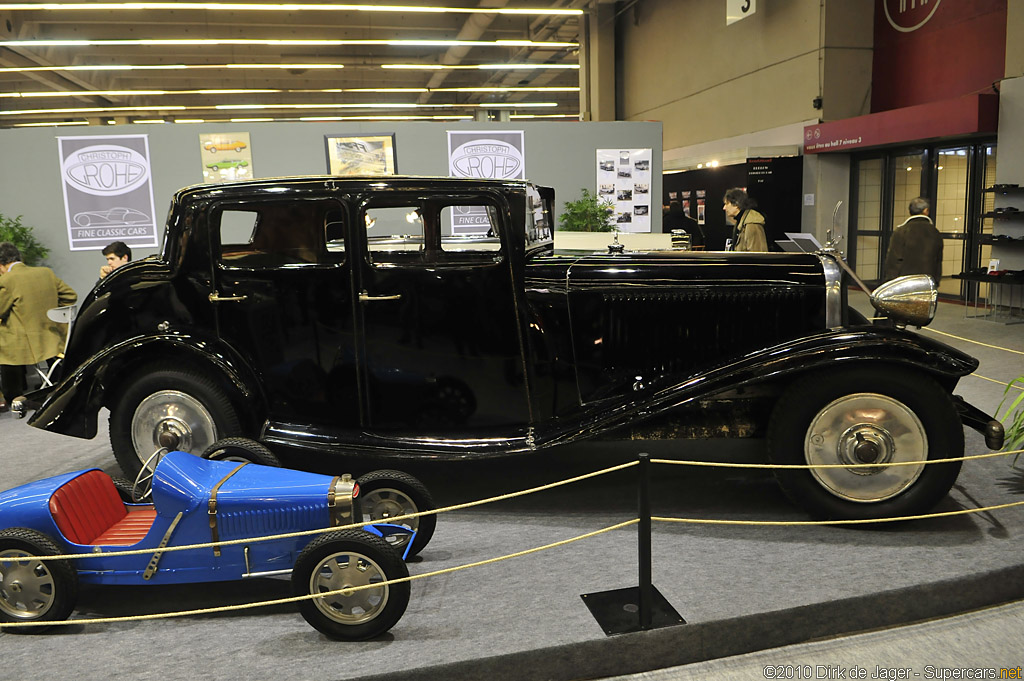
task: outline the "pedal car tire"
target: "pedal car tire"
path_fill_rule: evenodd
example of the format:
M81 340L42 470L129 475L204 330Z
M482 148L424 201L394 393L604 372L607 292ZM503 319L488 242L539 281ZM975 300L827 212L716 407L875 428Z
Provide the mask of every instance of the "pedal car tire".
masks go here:
M219 440L213 444L202 453L202 458L209 460L247 462L281 468L281 461L265 446L257 441L248 438L238 437L231 437Z
M309 544L301 553L293 569L291 578L294 594L298 596L334 591L343 588L408 577L407 567L393 548L381 538L360 530L347 530L320 536ZM302 601L298 603L301 614L309 624L328 637L346 641L363 640L375 637L391 629L404 614L409 601L410 587L408 581L341 595Z
M412 513L432 510L437 508L432 496L423 483L410 474L395 470L378 470L366 474L356 479L360 489L359 498L364 522L391 522L387 518ZM416 536L406 558L414 557L428 544L436 528L437 516L433 514L397 522L402 525L416 530ZM404 551L404 547L407 537L397 539L393 545L401 555Z
M78 584L77 573L68 560L36 561L29 560L33 556L58 555L63 553L54 542L44 534L25 528L11 528L0 532L0 622L66 621L74 609L78 594ZM34 626L5 629L9 633L39 634L52 627Z
M111 476L111 479L115 487L122 502L127 503L139 503L133 497L132 491L134 486L133 482L118 476Z

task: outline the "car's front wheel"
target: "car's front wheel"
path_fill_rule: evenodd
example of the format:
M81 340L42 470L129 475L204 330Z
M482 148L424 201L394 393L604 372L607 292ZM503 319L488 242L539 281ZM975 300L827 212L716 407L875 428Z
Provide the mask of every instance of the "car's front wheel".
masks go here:
M38 560L37 556L58 555L62 553L53 541L39 532L24 528L11 528L0 532L0 620L7 623L43 621L62 621L68 618L73 610L77 599L78 583L77 574L68 560ZM49 628L44 626L10 628L11 633L39 633Z
M391 629L399 620L407 608L410 592L410 583L382 584L387 581L408 577L408 569L396 552L382 539L361 530L348 530L322 535L306 546L295 563L291 578L294 594L298 596L340 592L331 595L299 602L300 612L309 624L327 636L339 640L363 640L375 637ZM346 589L362 586L366 588L346 593Z
M217 385L206 376L194 370L165 366L143 368L138 378L127 385L111 408L110 437L114 455L124 473L131 478L136 478L142 466L160 448L189 452L199 456L221 437L238 434L240 427L238 416L229 399Z
M923 461L960 457L964 448L963 428L951 396L932 378L919 372L899 367L850 367L804 377L789 387L775 406L768 432L768 451L772 462L780 464L806 464L839 466L806 470L776 470L776 476L787 495L817 517L828 519L862 519L916 515L928 510L946 496L959 474L961 463L927 464ZM856 468L854 464L894 464Z
M360 506L364 522L368 524L375 522L392 523L391 518L435 509L436 505L431 494L423 484L414 476L395 470L381 470L368 473L358 478ZM426 546L435 531L437 518L434 514L394 522L417 532L407 555L408 559L415 556ZM405 551L408 535L395 535L388 539L400 554Z

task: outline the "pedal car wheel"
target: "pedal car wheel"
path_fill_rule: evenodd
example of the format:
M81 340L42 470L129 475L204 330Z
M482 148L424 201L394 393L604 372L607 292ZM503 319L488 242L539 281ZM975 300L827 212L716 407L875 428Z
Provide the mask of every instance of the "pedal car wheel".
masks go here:
M291 578L294 595L318 594L407 577L408 570L398 554L382 539L361 530L350 530L322 535L313 541L303 550L295 564ZM339 640L365 640L386 632L395 625L404 613L409 600L410 586L407 581L398 584L386 585L299 602L300 612L309 624L327 636Z
M129 384L111 407L110 438L115 457L124 473L130 478L136 477L143 463L161 446L199 455L222 436L238 434L240 427L238 417L229 400L215 383L198 371L158 365L139 369L140 378Z
M111 479L115 487L122 502L127 503L138 503L138 500L133 498L133 482L121 477L115 476L111 476Z
M62 621L69 617L77 601L78 587L77 574L68 560L45 561L36 560L33 556L58 555L62 553L55 543L43 534L26 528L12 528L0 532L0 620L7 623L37 621ZM7 629L12 633L40 633L50 627L39 626Z
M929 376L897 367L879 368L852 367L841 370L811 375L791 385L776 405L768 431L768 453L773 462L783 464L825 464L898 463L906 465L864 468L829 468L806 470L776 471L776 476L788 496L816 516L829 519L863 519L915 515L930 509L946 495L959 474L961 462L927 465L914 462L963 456L964 441L961 420L948 392Z
M368 524L374 522L391 522L390 518L412 513L436 509L436 505L429 491L417 478L406 473L394 470L381 470L371 472L356 479L360 489L359 498L364 522ZM395 524L407 527L417 532L408 554L409 558L418 554L429 542L435 530L437 519L436 515L428 515L399 521ZM388 539L401 555L408 540L407 536L395 536Z
M267 447L255 440L239 437L232 437L219 440L205 450L202 454L202 458L219 461L246 462L275 467L281 467L281 462Z

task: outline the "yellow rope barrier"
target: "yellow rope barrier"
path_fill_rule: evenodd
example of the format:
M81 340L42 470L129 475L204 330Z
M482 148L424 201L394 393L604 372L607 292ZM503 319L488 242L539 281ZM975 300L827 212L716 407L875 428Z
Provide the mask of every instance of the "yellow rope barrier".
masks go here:
M1019 501L992 506L911 516L892 517L872 519L845 520L799 521L770 521L736 520L696 519L657 517L652 517L652 521L675 523L727 525L774 526L852 525L857 524L869 524L897 522L955 516L986 512L1024 505L1024 501Z
M926 460L882 463L842 464L767 464L745 463L711 462L685 460L651 459L651 463L698 466L705 467L740 468L757 469L782 469L805 470L842 468L843 469L904 466L938 464L981 459L1024 453L1024 450L1011 450L968 456Z
M0 623L0 628L86 624L101 624L162 619L227 612L292 603L337 595L348 595L358 591L418 580L487 565L563 546L637 524L639 520L633 519L568 539L498 557L392 580L386 580L376 583L350 587L333 591L250 603L174 612L111 618L93 618L57 621L44 621L9 623Z
M986 347L1024 356L1024 352L989 344L963 337L958 336L927 327L921 327L924 329L936 334L942 335L962 341L972 343Z

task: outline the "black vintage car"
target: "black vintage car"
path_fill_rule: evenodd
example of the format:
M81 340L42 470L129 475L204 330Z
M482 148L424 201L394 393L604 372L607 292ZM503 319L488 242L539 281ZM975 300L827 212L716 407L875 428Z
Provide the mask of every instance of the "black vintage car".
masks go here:
M876 290L874 302L894 319L896 329L873 326L847 308L843 264L836 253L555 253L552 246L553 191L521 181L399 177L349 179L310 177L195 186L179 190L171 205L161 255L118 268L86 297L71 332L62 381L28 399L38 407L31 425L79 437L95 436L98 409L110 408L110 438L117 461L129 476L160 446L198 453L225 435L246 435L271 445L335 454L464 458L525 452L628 429L677 435L721 429L734 433L766 431L771 458L778 462L839 464L912 462L963 455L963 422L987 434L990 447L1002 446L998 423L951 394L959 378L975 370L976 360L952 348L903 330L904 323L926 324L934 312L936 290L926 276ZM960 471L960 463L788 471L778 476L787 493L816 515L850 518L906 514L930 507L947 493Z

